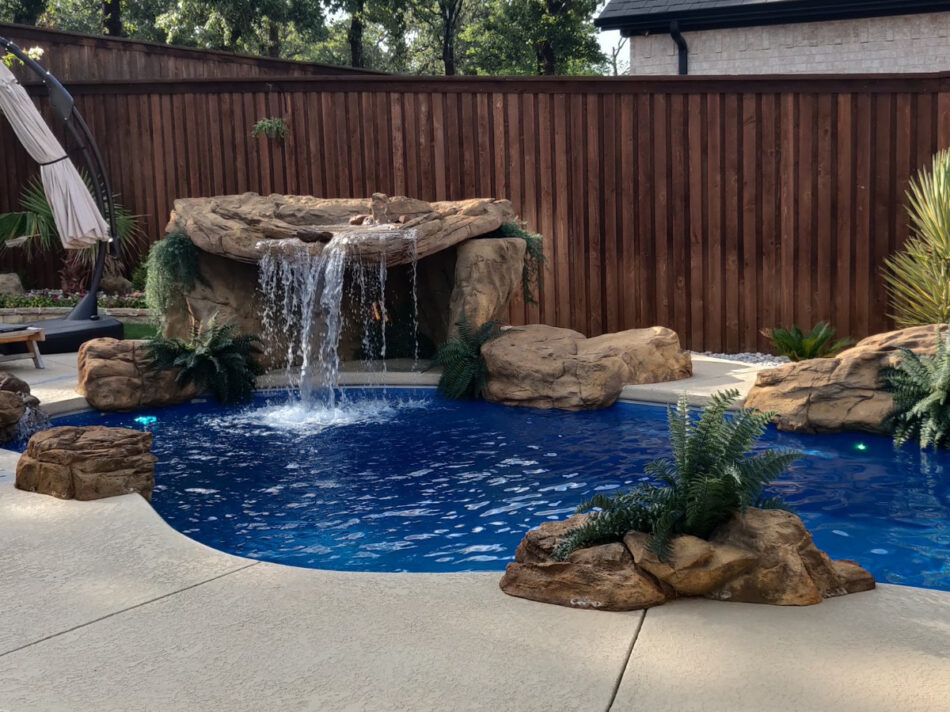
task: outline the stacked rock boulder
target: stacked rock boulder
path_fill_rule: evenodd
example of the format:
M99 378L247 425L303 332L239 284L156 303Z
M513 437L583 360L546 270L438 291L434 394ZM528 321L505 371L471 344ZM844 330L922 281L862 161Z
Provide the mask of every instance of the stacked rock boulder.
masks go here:
M30 410L37 413L40 402L35 396L31 395L30 387L25 381L7 372L0 372L0 443L5 443L20 437L20 422ZM45 421L46 417L43 413L40 418Z
M31 437L26 450L18 461L15 484L18 489L46 494L63 499L91 500L132 493L138 493L150 500L154 484L154 465L156 458L151 453L152 437L151 433L128 429L97 426L76 427L62 426L38 432Z
M193 399L197 394L193 384L183 388L176 383L177 370L155 371L150 367L143 341L101 338L88 341L81 346L78 355L78 377L77 392L85 396L91 406L101 411L123 411L182 403Z
M681 349L677 333L665 327L635 329L589 338L573 330L541 325L508 328L501 336L486 343L482 348L488 374L485 396L487 400L510 405L576 410L608 407L616 401L625 385L663 382L682 379L693 375L690 354Z
M690 536L675 537L664 561L649 549L649 536L639 532L629 532L622 543L610 543L576 550L563 561L556 561L552 554L560 536L582 523L587 515L577 515L565 521L547 522L526 534L501 580L501 590L510 595L569 607L616 611L646 609L677 598L700 596L717 600L799 606L816 604L827 598L874 589L874 577L851 560L833 561L816 547L799 517L785 511L750 508L717 529L708 541Z

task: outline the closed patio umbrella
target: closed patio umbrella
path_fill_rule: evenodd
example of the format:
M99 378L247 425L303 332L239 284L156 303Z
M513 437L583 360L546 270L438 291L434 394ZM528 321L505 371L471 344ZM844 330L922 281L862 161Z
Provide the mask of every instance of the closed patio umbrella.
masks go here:
M65 249L79 249L94 245L99 241L111 241L108 224L100 212L89 190L76 168L27 93L7 67L0 61L0 111L9 122L24 148L40 165L41 178L59 236Z

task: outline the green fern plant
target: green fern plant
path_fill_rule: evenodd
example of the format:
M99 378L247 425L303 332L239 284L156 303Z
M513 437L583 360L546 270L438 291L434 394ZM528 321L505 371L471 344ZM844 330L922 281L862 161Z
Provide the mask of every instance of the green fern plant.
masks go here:
M672 458L655 459L644 467L644 473L656 481L642 483L629 491L609 496L599 494L582 503L576 511L583 512L596 508L582 525L567 532L559 541L554 551L555 558L562 560L576 549L607 542L619 541L632 530L650 533L650 548L662 559L666 558L672 538L683 533L705 538L735 513L749 507L783 507L781 500L764 498L763 489L784 471L802 453L786 449L770 449L750 456L749 451L762 434L773 414L745 409L729 416L727 412L740 393L732 389L714 394L709 404L696 416L692 415L685 394L668 413Z
M236 325L230 323L217 325L213 316L203 328L195 327L190 341L157 337L146 340L145 348L150 367L155 371L179 368L175 382L182 388L194 383L199 392L209 391L215 399L224 404L235 404L249 401L253 393L257 376L264 373L256 358L261 352L257 335L238 335Z
M911 235L900 251L885 259L883 277L890 296L892 316L900 327L933 324L944 324L950 321L950 150L944 150L934 155L930 171L922 169L910 183L907 192L907 209L910 221Z
M199 270L198 263L198 249L185 233L176 232L155 243L151 248L145 263L146 273L145 296L148 307L161 320L174 299L191 291L198 282L206 283Z
M271 139L284 138L288 135L289 130L283 118L277 117L270 117L261 119L255 123L252 129L252 137L256 138L261 134Z
M537 296L543 287L543 278L546 260L543 249L543 239L540 234L528 232L522 223L508 221L503 223L493 235L495 237L515 237L523 239L526 244L526 250L522 275L522 290L525 301L531 304L537 304Z
M789 329L776 328L763 330L762 333L769 339L776 354L787 357L792 361L798 361L833 356L856 342L850 337L834 340L835 331L828 322L818 322L809 332L805 333L797 326L793 326Z
M906 348L899 348L900 358L895 366L882 369L881 376L885 389L893 394L894 410L887 423L892 431L895 446L899 447L910 441L916 441L921 448L950 448L950 329L945 329L945 335L941 336L939 326L937 332L937 350L934 356L917 354Z
M438 385L438 390L444 395L453 399L474 399L482 396L487 380L487 369L480 347L500 334L500 323L495 321L490 321L473 330L464 314L457 323L459 330L458 337L446 341L436 352L434 362L443 368Z

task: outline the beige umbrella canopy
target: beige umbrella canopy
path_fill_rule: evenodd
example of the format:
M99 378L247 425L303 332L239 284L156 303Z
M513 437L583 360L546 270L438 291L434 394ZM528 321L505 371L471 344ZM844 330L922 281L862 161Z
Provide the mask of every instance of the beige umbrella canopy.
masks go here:
M8 120L21 143L34 160L40 164L41 178L59 236L66 249L78 249L93 246L99 241L111 241L108 224L100 212L88 188L74 165L25 90L6 66L0 61L0 111Z

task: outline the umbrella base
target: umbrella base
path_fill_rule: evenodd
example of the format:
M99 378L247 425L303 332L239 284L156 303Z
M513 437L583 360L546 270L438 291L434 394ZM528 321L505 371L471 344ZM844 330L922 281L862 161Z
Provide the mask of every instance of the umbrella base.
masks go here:
M40 342L39 347L42 354L55 354L76 352L83 343L92 339L105 337L123 339L123 324L110 316L101 316L94 319L71 320L67 319L42 320L20 325L22 327L34 327L43 329L46 341ZM18 353L25 350L24 344L0 345L0 353Z

